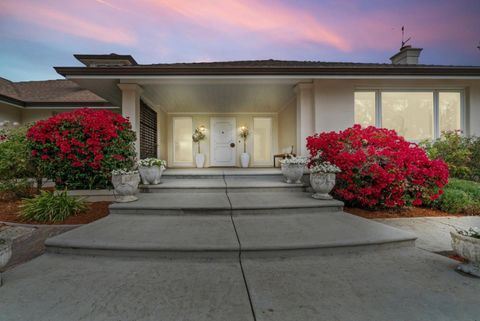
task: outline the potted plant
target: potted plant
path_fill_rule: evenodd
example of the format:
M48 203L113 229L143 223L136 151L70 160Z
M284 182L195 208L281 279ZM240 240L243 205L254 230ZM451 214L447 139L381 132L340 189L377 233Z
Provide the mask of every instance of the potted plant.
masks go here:
M303 156L295 157L289 154L286 158L280 161L282 174L283 174L287 183L291 184L293 183L298 184L302 183L301 179L304 173L305 167L308 161L308 158Z
M194 133L192 137L193 142L198 144L198 152L195 157L196 165L197 168L203 168L205 161L205 154L201 153L200 146L200 142L206 138L205 131L205 127L201 126L198 128L196 128Z
M328 200L334 198L329 194L335 185L336 173L339 173L341 171L338 166L334 165L327 161L323 161L321 155L321 151L319 151L316 156L311 159L310 176L310 182L311 186L315 192L312 197L316 199Z
M456 268L459 270L477 277L480 277L480 228L471 228L467 230L458 230L450 232L452 241L452 247L455 252L460 256L468 261L467 263L461 264Z
M240 136L243 140L243 144L244 150L242 154L240 156L241 163L241 167L246 168L249 166L249 162L250 158L249 154L246 151L246 142L247 138L249 135L249 131L247 127L246 126L242 126L240 129Z
M11 241L9 240L4 239L0 239L0 268L5 267L8 262L10 259L12 254L11 245ZM2 281L1 272L0 275L0 286L2 285Z
M138 198L134 195L137 193L140 180L139 172L135 170L119 169L121 170L112 170L112 184L114 187L115 194L119 196L114 200L117 202L129 202L136 201Z
M150 184L159 184L160 182L161 176L166 167L166 161L161 159L153 158L145 158L137 162L140 175L143 184L147 185Z

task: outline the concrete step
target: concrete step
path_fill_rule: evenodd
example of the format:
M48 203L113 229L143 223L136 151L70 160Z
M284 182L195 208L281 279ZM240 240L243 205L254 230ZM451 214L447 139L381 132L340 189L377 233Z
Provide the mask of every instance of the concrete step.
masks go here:
M304 184L287 184L281 175L274 175L266 177L250 176L245 176L232 176L212 178L185 178L181 179L175 178L163 178L160 184L156 185L140 185L140 191L143 193L194 193L217 192L264 192L287 191L301 192L306 190L307 186Z
M238 214L247 213L269 213L300 212L313 209L317 211L340 211L343 207L343 203L336 200L318 200L311 198L311 193L301 192L288 192L245 192L241 193L237 192L228 193L224 192L182 193L140 193L138 201L127 203L113 203L110 207L110 214L135 214L144 215L148 214L163 215L221 215L228 214L232 211Z
M169 168L163 172L162 177L166 178L187 179L211 179L227 177L263 177L261 178L276 177L274 176L280 177L282 176L280 168Z
M412 234L391 227L342 212L320 212L312 211L308 213L293 213L281 215L260 214L250 215L232 215L179 216L173 215L158 216L146 215L112 215L100 220L47 240L46 247L48 252L90 255L127 256L149 256L173 258L233 258L238 257L239 253L248 257L281 256L330 253L334 251L356 251L360 248L367 250L374 250L380 247L394 247L413 246L415 238Z

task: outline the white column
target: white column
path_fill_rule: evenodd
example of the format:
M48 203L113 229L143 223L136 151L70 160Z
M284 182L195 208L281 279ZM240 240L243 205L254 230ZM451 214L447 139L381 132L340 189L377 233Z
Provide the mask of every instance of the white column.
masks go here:
M297 116L296 120L297 132L297 148L296 146L297 155L308 156L310 155L306 147L306 138L314 133L315 129L315 110L314 106L313 83L300 83L295 86L294 90L297 96Z
M136 135L135 150L138 159L140 156L140 95L143 90L139 85L135 84L125 84L121 83L117 85L122 90L122 115L127 118L129 118L133 130L135 131Z

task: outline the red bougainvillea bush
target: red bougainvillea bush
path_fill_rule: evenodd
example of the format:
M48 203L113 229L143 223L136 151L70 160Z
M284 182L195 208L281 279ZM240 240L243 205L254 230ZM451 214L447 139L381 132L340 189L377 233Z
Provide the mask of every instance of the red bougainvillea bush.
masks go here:
M359 124L340 132L327 132L308 137L307 146L312 156L320 151L324 159L338 166L342 172L337 175L337 182L334 193L348 204L367 208L384 207L401 207L407 205L413 205L417 206L431 202L438 198L443 192L442 188L448 181L448 166L441 160L430 160L424 150L413 143L408 142L394 131L371 126L363 129Z
M106 110L96 110L84 108L56 115L48 119L39 121L28 130L27 137L33 157L39 159L45 167L46 175L56 182L57 186L63 186L72 189L89 189L104 188L109 186L112 169L127 168L133 167L135 154L134 147L135 135L128 120L120 115Z

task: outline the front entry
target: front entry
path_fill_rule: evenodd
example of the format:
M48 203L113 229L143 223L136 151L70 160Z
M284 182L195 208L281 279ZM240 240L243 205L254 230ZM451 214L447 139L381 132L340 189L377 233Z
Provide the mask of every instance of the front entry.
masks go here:
M210 121L211 134L210 143L210 166L236 166L236 148L235 144L236 138L236 121L234 117L212 117Z

